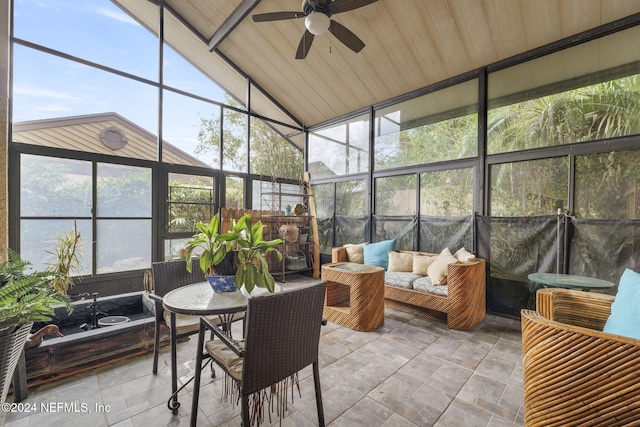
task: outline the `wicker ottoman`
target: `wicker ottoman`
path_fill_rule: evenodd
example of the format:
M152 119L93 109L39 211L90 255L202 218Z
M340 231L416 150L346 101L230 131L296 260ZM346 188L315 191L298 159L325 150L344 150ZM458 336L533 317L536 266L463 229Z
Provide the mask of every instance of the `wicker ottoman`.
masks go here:
M323 315L327 320L357 331L370 331L384 324L384 268L376 267L361 264L345 263L336 263L322 265L322 280L327 281L325 305Z

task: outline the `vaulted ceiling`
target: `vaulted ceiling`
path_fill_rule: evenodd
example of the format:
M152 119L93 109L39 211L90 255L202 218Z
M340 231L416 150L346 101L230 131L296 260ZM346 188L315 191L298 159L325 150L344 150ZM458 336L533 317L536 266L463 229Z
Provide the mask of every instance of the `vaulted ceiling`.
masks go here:
M251 90L251 106L256 113L290 124L312 126L420 89L425 87L621 19L640 22L640 0L381 0L357 9L333 15L332 19L355 33L366 45L359 53L353 52L328 32L315 38L306 59L295 60L296 51L305 29L303 18L268 22L254 22L251 15L284 11L301 11L301 0L166 0L165 39L167 43L236 98L242 100L246 98L246 79L250 78L260 90ZM117 0L120 5L153 31L157 26L157 6L138 0ZM277 105L283 107L289 114L278 111Z

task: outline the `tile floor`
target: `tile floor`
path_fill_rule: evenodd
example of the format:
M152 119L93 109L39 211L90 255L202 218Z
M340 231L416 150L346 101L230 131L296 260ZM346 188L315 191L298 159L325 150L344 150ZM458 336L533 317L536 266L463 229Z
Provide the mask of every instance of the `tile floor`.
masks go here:
M326 425L331 426L465 426L523 426L523 408L520 321L491 315L475 330L470 332L450 330L444 324L386 308L384 326L370 332L356 332L331 323L323 327L320 346L321 382ZM0 424L7 427L84 425L94 427L111 426L124 427L189 426L192 384L188 385L179 397L181 404L178 415L173 415L166 405L170 392L169 347L162 349L158 375L151 375L152 355L147 354L30 389L26 401L32 412L8 413L0 412ZM240 407L221 400L222 374L216 380L204 375L198 417L198 426L240 426ZM282 422L283 426L317 426L312 376L308 367L300 374L301 398L296 391ZM196 342L194 335L190 341L178 344L179 380L185 383L193 372ZM278 417L274 413L270 422L267 416L265 425L279 425ZM286 287L306 282L287 279Z

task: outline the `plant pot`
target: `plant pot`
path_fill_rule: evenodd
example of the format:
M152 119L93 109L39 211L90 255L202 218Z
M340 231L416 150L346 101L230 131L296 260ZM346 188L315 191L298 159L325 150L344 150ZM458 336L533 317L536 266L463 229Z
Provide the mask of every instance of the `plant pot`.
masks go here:
M299 234L298 226L291 224L284 224L279 228L279 232L282 239L289 243L293 243L297 242Z
M305 254L301 251L296 251L292 253L288 253L284 255L285 259L285 266L287 270L296 271L303 270L308 268Z
M215 275L208 277L208 281L214 292L220 293L221 292L233 292L237 291L237 286L236 288L234 276L229 276Z
M8 392L12 379L13 374L33 323L27 323L9 333L8 331L0 331L0 391L1 403L5 403Z
M237 251L233 251L227 253L224 259L219 264L215 265L215 270L217 275L224 276L234 276L236 271Z

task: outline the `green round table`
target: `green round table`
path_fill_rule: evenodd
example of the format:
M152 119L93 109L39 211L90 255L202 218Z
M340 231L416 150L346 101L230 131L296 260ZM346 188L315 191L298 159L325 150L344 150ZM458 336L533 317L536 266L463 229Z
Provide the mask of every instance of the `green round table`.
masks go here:
M528 275L528 279L531 281L542 284L546 287L550 286L555 287L573 289L577 289L587 291L594 289L607 289L612 288L615 286L612 282L600 279L582 276L564 274L550 273L532 273Z

